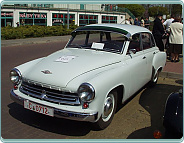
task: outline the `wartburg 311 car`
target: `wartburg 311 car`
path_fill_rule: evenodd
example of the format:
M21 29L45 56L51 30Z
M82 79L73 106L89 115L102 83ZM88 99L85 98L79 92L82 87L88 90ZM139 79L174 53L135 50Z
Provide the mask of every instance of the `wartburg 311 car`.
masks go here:
M130 97L146 84L155 85L158 79L158 75L165 65L166 61L166 53L159 50L151 33L148 29L138 26L118 24L95 24L77 28L71 34L71 38L63 49L43 58L37 59L16 67L11 70L10 74L10 78L14 85L10 95L14 101L21 104L24 108L50 116L65 118L73 120L92 122L97 129L105 129L111 122L116 110L117 104L123 103Z

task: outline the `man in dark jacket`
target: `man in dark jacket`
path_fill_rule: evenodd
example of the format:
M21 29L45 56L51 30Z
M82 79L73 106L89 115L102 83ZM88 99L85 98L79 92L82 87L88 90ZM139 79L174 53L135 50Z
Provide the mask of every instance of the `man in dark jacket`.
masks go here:
M156 44L158 47L160 51L164 51L164 45L162 39L163 34L165 33L164 28L162 22L161 22L163 14L162 16L162 14L158 14L155 20L154 19L153 31L152 31Z

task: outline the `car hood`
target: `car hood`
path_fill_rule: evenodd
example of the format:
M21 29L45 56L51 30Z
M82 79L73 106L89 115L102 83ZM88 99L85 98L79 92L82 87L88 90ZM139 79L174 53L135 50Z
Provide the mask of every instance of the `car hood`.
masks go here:
M108 66L116 64L120 62L120 56L123 56L118 54L101 51L90 50L82 49L78 49L66 48L62 50L61 50L50 55L42 60L27 71L26 71L24 75L23 75L26 79L45 84L49 85L58 86L62 88L66 87L68 82L69 82L76 77L86 73L89 72L99 69L104 68Z

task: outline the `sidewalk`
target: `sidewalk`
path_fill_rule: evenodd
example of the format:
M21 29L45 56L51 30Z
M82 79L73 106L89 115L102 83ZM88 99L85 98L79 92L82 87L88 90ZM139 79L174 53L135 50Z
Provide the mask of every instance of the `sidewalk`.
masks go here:
M168 60L167 59L166 65L160 75L160 76L164 77L173 78L179 79L183 79L183 58L180 58L180 62L177 63L171 62Z
M1 47L16 46L28 44L35 44L48 43L53 42L66 41L67 43L68 39L69 41L70 35L65 35L67 36L56 36L48 37L32 38L21 39L7 40L2 40L1 43ZM167 59L166 65L163 70L160 74L160 76L164 77L180 79L183 79L183 57L181 57L179 63L175 63L171 62L168 60Z

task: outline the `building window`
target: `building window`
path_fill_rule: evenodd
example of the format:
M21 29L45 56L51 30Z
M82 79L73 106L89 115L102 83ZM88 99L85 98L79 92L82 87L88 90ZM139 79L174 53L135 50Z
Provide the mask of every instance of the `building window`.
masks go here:
M1 27L12 26L14 25L12 25L13 23L13 12L1 12Z
M53 4L44 4L44 7L47 8L53 8Z
M19 13L20 23L22 25L41 25L46 26L47 24L47 14L45 13L21 13L23 12Z
M53 13L52 16L52 25L66 25L67 23L67 17L68 15L67 14L57 13ZM73 14L69 14L69 24L70 24L74 23L75 19L75 15Z
M82 26L90 24L94 24L98 23L98 16L96 15L87 15L83 14L85 15L81 14L79 16L79 26Z
M102 23L117 23L117 16L102 16Z
M14 4L15 6L28 7L28 4Z
M80 10L84 10L84 4L80 4Z
M37 7L44 7L44 4L37 4Z

